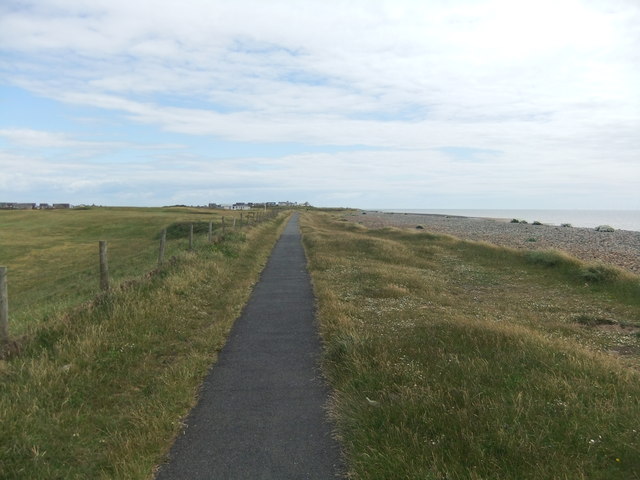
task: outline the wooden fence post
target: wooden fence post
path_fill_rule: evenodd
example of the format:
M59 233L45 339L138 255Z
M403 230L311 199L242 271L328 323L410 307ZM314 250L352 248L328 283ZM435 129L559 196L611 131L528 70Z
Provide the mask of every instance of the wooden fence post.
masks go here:
M189 242L189 250L193 250L193 236L194 228L193 224L190 225Z
M244 226L243 225L243 214L244 213L240 212L240 227Z
M108 270L107 249L107 242L102 240L99 243L100 270L100 286L103 291L109 290L109 274Z
M0 346L9 342L8 319L8 297L7 274L7 267L0 267Z
M235 230L236 226L236 217L234 217L233 220L233 227Z
M209 224L208 241L210 243L212 242L213 226L213 221L210 221Z
M162 265L164 259L166 243L166 239L167 229L163 229L161 235L159 253L158 261L158 265Z
M224 237L225 233L225 219L223 215L221 220L222 224L222 234Z

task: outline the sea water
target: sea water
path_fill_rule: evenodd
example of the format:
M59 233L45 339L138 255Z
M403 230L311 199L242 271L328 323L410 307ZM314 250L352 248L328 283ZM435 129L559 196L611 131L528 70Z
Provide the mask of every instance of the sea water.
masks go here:
M530 223L538 221L544 224L555 225L570 224L574 227L593 228L602 225L608 225L616 229L640 231L640 210L516 210L507 209L503 210L485 209L386 209L382 211L400 213L433 214L474 217L525 220Z

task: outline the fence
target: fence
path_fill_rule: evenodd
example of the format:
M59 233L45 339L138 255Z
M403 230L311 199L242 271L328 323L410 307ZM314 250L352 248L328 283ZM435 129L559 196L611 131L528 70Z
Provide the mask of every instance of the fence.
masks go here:
M6 266L0 266L0 348L9 343L10 343L9 326L8 269ZM221 219L220 229L222 238L226 235L228 228L234 230L245 226L254 225L267 219L273 218L277 216L277 211L266 211L264 212L246 212L246 214L240 213L239 218L233 216L233 223L228 227L224 216ZM102 291L108 291L110 288L110 281L108 259L108 242L105 240L99 240L99 286ZM158 266L164 264L167 241L167 230L166 228L161 231L158 255ZM188 248L190 251L194 250L194 224L191 222L188 237ZM210 244L214 241L214 221L210 221L208 227L208 232L207 239Z

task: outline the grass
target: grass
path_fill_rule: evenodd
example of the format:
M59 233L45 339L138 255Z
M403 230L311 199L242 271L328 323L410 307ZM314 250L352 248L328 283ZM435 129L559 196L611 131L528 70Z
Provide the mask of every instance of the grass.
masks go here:
M133 273L153 264L157 228L200 214L181 210L108 210L66 213L53 218L49 231L60 252L81 251L67 245L76 242L93 243L92 228L109 230L111 242L123 248L139 235L143 238L131 252L139 251L135 259L148 257L149 263L131 261L131 274L110 290L65 310L42 307L41 311L49 311L45 318L23 318L25 334L20 355L0 361L0 418L3 424L0 439L0 478L23 479L46 478L144 479L150 477L156 465L162 462L174 437L182 428L181 420L194 404L198 388L245 302L283 226L284 216L229 235L216 244L209 244L200 237L193 252L186 251L186 242L176 245L175 258L151 274L133 277ZM28 266L29 252L16 244L9 254L13 272L18 264ZM28 239L28 233L18 233L21 223L3 216L3 227L10 223L16 238ZM23 226L41 230L40 221L31 223L28 219ZM35 284L35 276L24 275L23 285ZM43 242L42 250L55 248L34 237L33 243ZM89 215L81 222L71 217L85 214ZM76 278L71 275L60 280L70 282Z
M393 229L372 230L340 220L339 215L304 214L302 225L318 306L321 333L325 343L324 369L334 390L331 407L353 479L640 479L640 279L608 266L584 264L561 252L527 253L423 232Z
M160 230L168 228L167 258L187 249L189 225L194 222L196 238L205 242L209 222L213 220L219 231L222 214L229 225L230 217L239 213L187 208L90 208L82 210L18 211L0 210L0 265L8 267L11 322L12 331L18 336L26 333L47 315L54 314L95 296L99 291L98 240L108 240L109 269L112 281L117 283L140 275L155 268L157 262Z

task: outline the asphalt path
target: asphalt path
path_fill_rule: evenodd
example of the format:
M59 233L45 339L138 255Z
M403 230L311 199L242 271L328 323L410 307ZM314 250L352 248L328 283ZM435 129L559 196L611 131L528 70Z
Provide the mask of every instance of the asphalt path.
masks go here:
M332 436L325 409L329 393L317 367L321 347L315 323L313 294L300 235L297 215L295 213L279 239L241 317L237 319L226 344L204 382L198 403L187 419L185 432L177 439L170 452L169 461L160 468L157 480L246 479L336 479L342 470L339 446Z

